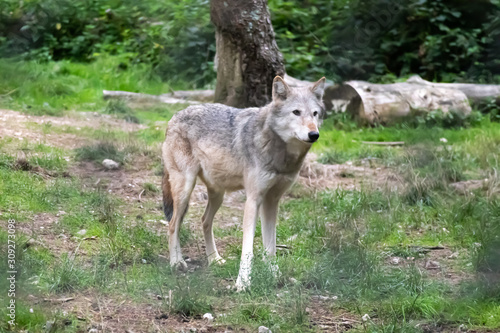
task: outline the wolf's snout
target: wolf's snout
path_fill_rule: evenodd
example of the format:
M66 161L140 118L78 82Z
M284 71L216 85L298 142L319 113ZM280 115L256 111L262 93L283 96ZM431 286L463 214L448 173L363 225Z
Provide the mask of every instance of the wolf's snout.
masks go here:
M313 142L317 141L319 137L319 132L313 131L309 132L308 135L309 139Z

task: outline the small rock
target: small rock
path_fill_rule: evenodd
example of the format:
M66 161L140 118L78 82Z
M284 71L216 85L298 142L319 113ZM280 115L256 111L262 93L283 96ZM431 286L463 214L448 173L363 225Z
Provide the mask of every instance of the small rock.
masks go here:
M392 257L390 262L392 263L390 264L397 265L399 264L401 259L398 257Z
M30 238L26 243L27 246L31 246L36 244L37 242L32 238Z
M108 170L118 169L120 164L110 159L105 159L102 161L102 165Z
M84 236L86 233L87 232L86 229L83 229L79 231L78 230L77 235Z
M332 297L320 295L316 295L312 296L312 297L322 301L326 301L331 299L332 300L336 300L339 298L336 296L332 296Z
M258 333L272 333L272 331L268 328L264 326L260 326L258 329Z
M143 264L147 264L147 260L143 259L141 259L141 260Z
M428 270L440 269L441 267L439 263L440 262L429 260L425 263L424 268Z
M203 319L207 320L208 322L212 322L214 319L213 315L210 313L206 313L203 315Z
M298 280L292 277L290 277L289 280L291 283L296 284L298 283Z

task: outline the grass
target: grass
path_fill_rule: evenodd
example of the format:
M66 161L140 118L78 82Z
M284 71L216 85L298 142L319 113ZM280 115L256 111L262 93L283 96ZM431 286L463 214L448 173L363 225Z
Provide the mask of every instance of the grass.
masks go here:
M163 83L159 78L152 75L150 66L143 64L138 64L131 66L126 70L121 69L120 64L129 61L124 57L103 55L90 64L73 63L69 61L51 62L39 62L33 61L20 63L0 58L0 107L22 110L30 114L39 114L60 115L66 110L91 111L99 111L106 109L110 112L117 112L117 106L107 106L102 97L102 90L117 90L155 94L165 93L175 89L186 88L183 83Z
M204 208L193 204L181 230L183 249L190 257L194 271L179 274L168 267L168 242L166 228L157 221L164 219L159 202L160 196L159 177L142 180L137 191L142 192L141 200L107 191L107 178L97 183L69 173L81 160L101 163L105 157L125 164L124 172L137 167L149 171L160 170L159 145L163 139L166 121L183 106L137 106L101 101L100 89L111 89L159 93L169 88L147 74L147 68L129 66L127 71L112 70L118 60L105 57L92 64L85 65L66 62L39 64L35 63L13 64L1 59L0 95L7 93L23 80L27 83L0 100L1 105L33 114L62 114L69 110L94 110L146 126L128 133L118 128L86 128L78 130L71 126L29 124L30 128L45 134L45 143L36 144L11 138L0 139L0 247L4 252L7 236L4 222L13 217L19 225L19 244L26 244L30 237L41 243L19 247L16 253L19 266L18 326L14 329L1 322L0 330L44 332L47 321L55 321L53 331L78 332L88 328L71 313L62 313L58 306L34 306L28 295L38 298L57 298L69 295L98 295L112 300L127 299L138 307L151 304L162 313L176 319L189 318L201 324L204 312L213 313L218 328L255 330L263 324L276 332L317 332L320 325L338 325L343 317L353 332L405 332L452 331L463 325L478 332L500 329L500 287L497 282L500 230L499 179L500 125L484 116L467 123L440 122L408 123L390 127L360 128L340 114L327 119L321 129L321 138L313 149L323 163L351 163L376 169L389 167L406 184L396 190L380 188L343 189L320 191L297 188L280 206L277 243L285 245L275 260L281 272L276 277L262 256L260 225L256 231L256 247L251 291L236 294L231 288L237 276L241 251L241 226L215 227L216 241L224 243L225 266L206 267L199 217ZM70 134L89 141L75 150L50 146L50 134ZM450 182L486 179L484 187L464 193L451 190ZM403 147L382 147L367 145L360 141L406 141ZM235 215L241 220L242 212L224 207L215 220L230 220ZM451 259L425 247L444 247L456 255ZM425 270L426 260L438 260L443 270ZM6 263L1 261L0 288L6 287ZM20 71L19 78L7 74L15 69ZM350 178L356 175L347 171L339 177ZM148 162L138 167L138 156ZM6 315L2 297L0 315ZM390 262L394 257L401 261L396 266ZM156 314L151 313L148 322L155 321Z

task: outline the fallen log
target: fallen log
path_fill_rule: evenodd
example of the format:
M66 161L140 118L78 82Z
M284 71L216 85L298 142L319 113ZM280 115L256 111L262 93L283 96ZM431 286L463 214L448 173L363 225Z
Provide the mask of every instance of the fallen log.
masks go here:
M349 81L335 88L333 93L338 100L349 100L345 110L356 119L364 123L375 124L389 124L407 117L425 113L435 110L441 110L446 113L451 111L462 116L467 116L472 112L467 97L463 92L459 90L440 87L434 87L408 82L403 82L391 84L374 84L362 81Z
M500 85L482 84L458 83L436 83L428 81L423 79L418 75L414 75L405 82L409 83L416 84L428 87L437 88L442 88L459 90L464 93L472 104L477 103L483 102L490 99L493 99L500 103Z
M132 101L137 102L153 102L171 104L200 104L200 101L190 100L186 98L181 98L173 97L173 93L158 95L153 95L141 93L137 93L122 91L113 91L103 90L103 97L105 100L112 99L123 99Z
M208 89L206 90L197 90L179 91L181 90L174 91L173 90L171 94L163 94L174 98L176 98L184 100L195 101L206 103L213 103L214 99L214 90Z
M333 104L346 105L345 110L355 118L363 122L371 124L388 124L405 118L423 114L436 110L440 110L445 113L451 112L462 117L468 116L471 112L471 106L493 99L500 104L500 85L457 83L436 83L427 81L416 75L411 77L405 82L389 84L374 84L363 81L348 81L341 85L332 87L328 98L332 100Z

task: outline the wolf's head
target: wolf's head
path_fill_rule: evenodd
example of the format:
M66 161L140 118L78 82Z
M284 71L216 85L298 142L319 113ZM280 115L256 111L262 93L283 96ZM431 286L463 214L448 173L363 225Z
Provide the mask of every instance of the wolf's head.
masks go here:
M324 77L309 87L289 87L280 76L276 76L273 82L273 88L272 115L270 124L273 130L287 143L300 143L306 145L310 145L319 138L319 126L321 122L320 118L324 107L322 99L325 85L325 79Z

